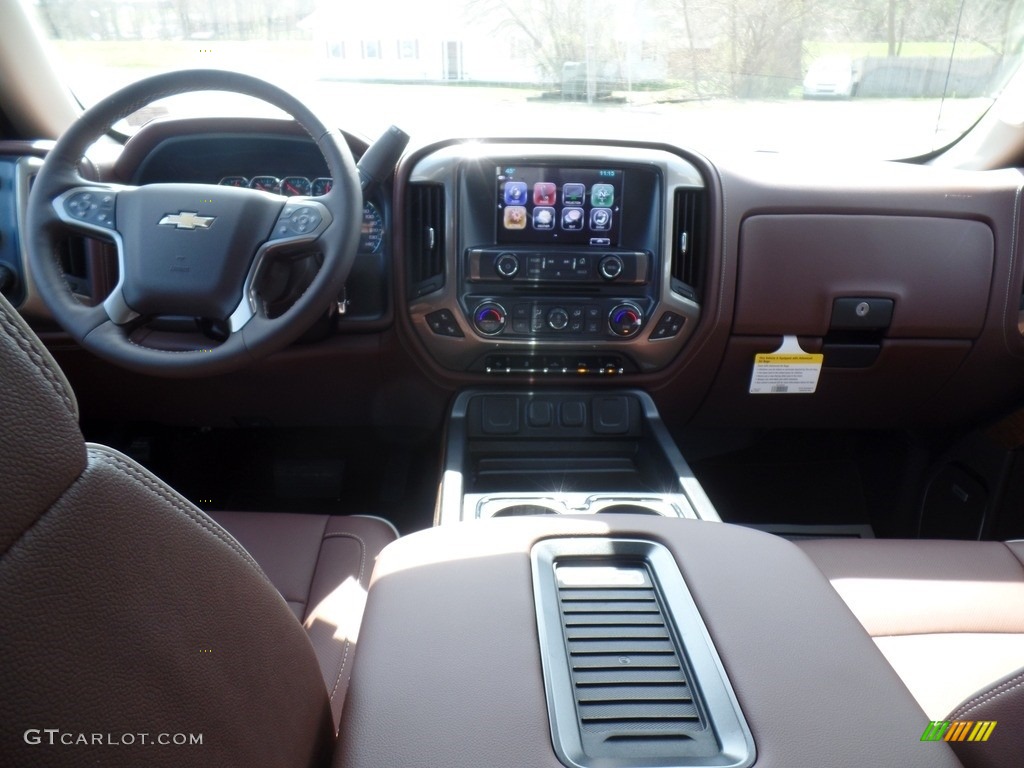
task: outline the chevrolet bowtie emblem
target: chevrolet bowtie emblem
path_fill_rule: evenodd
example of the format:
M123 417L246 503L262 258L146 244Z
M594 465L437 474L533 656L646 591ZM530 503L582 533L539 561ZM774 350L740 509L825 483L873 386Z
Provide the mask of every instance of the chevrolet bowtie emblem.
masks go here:
M206 216L200 216L195 212L189 212L183 211L176 214L170 214L166 215L159 221L159 225L169 225L174 226L178 229L185 229L189 230L202 229L209 229L214 221L216 217Z

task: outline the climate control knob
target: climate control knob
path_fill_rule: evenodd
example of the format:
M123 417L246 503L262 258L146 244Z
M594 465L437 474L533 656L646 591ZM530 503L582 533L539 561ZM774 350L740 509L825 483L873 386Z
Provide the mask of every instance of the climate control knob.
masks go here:
M547 322L550 328L557 331L565 329L569 323L569 314L564 308L557 307L550 310L547 315Z
M509 279L513 278L518 272L520 267L518 258L514 254L505 252L499 255L495 261L495 270L501 278Z
M616 255L606 255L599 263L599 271L602 277L607 280L613 280L617 278L622 274L624 267L622 259Z
M473 314L473 324L481 334L489 336L499 334L505 327L507 316L505 309L499 304L495 302L482 302L475 310Z
M609 328L615 335L625 338L632 337L640 330L643 320L642 311L633 303L620 303L613 308L609 314Z

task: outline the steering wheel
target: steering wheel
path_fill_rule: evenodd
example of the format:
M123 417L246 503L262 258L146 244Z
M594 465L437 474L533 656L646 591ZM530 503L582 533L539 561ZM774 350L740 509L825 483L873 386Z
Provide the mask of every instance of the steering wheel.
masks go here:
M58 140L38 172L28 202L28 260L38 291L58 323L86 349L113 363L138 372L177 377L219 374L236 369L287 345L314 324L341 291L357 252L362 214L362 192L358 173L349 147L337 131L329 129L294 96L260 79L229 71L195 70L165 73L131 84L87 110ZM334 187L317 198L286 198L257 190L205 184L155 184L140 186L99 183L82 178L78 169L85 151L119 120L158 98L208 89L254 96L286 112L313 138L326 162ZM76 299L64 278L59 256L60 243L70 233L106 238L117 246L119 282L101 305L89 306ZM304 293L279 317L269 318L258 293L261 272L278 255L297 252L321 254L323 264ZM221 328L223 340L204 342L173 351L144 346L130 337L142 321L156 316L185 316L215 321Z

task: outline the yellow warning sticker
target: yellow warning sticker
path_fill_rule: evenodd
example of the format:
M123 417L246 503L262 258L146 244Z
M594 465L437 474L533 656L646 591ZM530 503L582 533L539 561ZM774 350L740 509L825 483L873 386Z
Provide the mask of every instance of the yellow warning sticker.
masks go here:
M795 336L785 336L781 347L774 352L755 355L749 390L750 394L809 394L815 392L824 358L824 354L804 352Z

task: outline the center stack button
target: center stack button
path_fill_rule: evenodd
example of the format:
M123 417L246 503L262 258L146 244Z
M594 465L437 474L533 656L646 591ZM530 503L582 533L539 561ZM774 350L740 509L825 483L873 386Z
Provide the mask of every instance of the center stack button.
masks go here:
M518 272L520 267L518 258L512 253L505 252L500 254L495 261L495 270L503 279L512 279Z
M481 334L490 336L499 334L505 327L507 316L504 308L496 302L482 302L476 309L473 314L474 325Z
M622 273L624 269L624 264L621 258L616 255L607 255L599 262L599 271L602 277L607 280L613 280L619 277Z
M563 330L569 325L569 314L564 308L557 307L549 310L547 317L547 322L550 328L557 331Z

